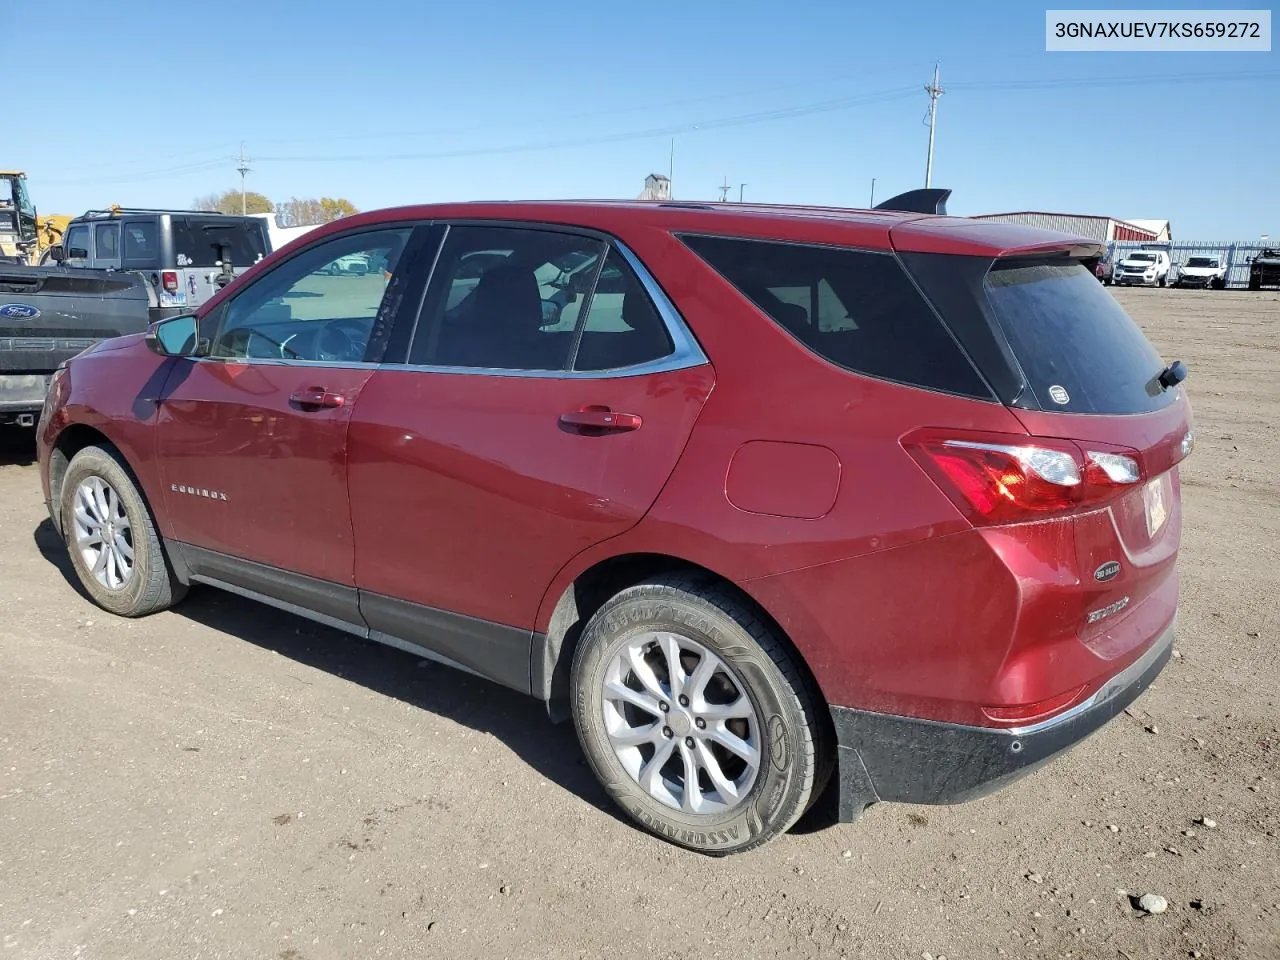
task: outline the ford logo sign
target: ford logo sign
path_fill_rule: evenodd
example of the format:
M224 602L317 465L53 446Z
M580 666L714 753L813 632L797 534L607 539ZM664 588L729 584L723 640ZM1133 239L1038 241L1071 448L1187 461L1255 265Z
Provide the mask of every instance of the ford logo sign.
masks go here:
M1121 567L1118 561L1109 561L1099 566L1094 572L1095 580L1102 582L1109 581L1113 579L1120 573Z
M37 319L41 314L40 310L30 304L16 303L0 304L0 318L16 321L25 321Z

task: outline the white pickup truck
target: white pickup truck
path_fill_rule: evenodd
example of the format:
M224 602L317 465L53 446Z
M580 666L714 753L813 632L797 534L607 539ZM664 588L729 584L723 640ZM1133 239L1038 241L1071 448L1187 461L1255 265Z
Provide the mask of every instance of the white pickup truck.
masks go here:
M1206 256L1192 256L1179 269L1174 285L1176 287L1200 287L1206 289L1225 289L1227 268L1223 258Z
M1116 265L1113 276L1114 283L1123 285L1166 286L1171 265L1170 257L1165 250L1137 250L1128 254Z

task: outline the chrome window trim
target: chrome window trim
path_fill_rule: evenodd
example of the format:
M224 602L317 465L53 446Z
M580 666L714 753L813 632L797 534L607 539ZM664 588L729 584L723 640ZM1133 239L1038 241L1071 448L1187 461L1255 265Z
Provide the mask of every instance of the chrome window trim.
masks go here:
M625 244L611 237L606 241L620 253L634 272L657 310L672 340L673 351L662 358L638 364L601 370L584 371L563 369L549 370L489 368L450 365L400 364L381 364L379 369L417 372L502 377L573 380L617 379L683 370L708 364L709 360L681 315L647 268ZM521 225L535 230L541 224L531 222ZM416 325L413 335L416 340L418 332Z

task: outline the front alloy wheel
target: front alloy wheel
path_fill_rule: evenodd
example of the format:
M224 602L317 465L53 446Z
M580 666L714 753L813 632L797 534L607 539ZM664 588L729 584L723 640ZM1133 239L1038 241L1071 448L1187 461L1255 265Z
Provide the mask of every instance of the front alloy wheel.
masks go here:
M73 525L75 543L86 566L99 584L112 591L123 589L133 574L134 554L132 526L120 496L110 484L99 476L88 476L80 483L75 491Z

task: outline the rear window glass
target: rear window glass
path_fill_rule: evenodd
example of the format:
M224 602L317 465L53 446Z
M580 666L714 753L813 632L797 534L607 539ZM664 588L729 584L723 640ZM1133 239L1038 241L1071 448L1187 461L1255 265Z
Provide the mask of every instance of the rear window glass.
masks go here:
M1088 270L1078 263L1014 262L998 263L988 274L984 285L991 307L1040 407L1048 411L1121 415L1153 411L1174 402L1174 391L1161 391L1156 379L1166 364L1132 319Z
M991 392L892 255L832 247L755 240L686 236L683 241L769 316L816 354L843 368L869 376L961 395L990 399Z
M266 254L261 221L255 219L251 222L226 218L206 218L173 216L172 221L172 234L175 263L177 267L212 267L219 259L218 243L229 245L228 253L233 267L248 267Z

